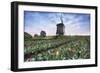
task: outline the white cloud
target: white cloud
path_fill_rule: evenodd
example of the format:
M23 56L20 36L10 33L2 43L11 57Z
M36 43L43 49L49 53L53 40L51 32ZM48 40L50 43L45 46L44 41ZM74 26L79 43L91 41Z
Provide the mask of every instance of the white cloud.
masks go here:
M48 25L42 25L38 27L39 26L31 27L27 27L26 30L27 28L26 32L30 33L33 37L34 35L35 34L41 35L40 34L40 33L42 30L46 32L47 36L56 35L56 26L55 25L53 26L51 25L50 27L50 23L48 27Z
M84 31L84 30L80 23L72 23L74 24L69 24L65 26L65 35L89 35L90 33L91 32Z

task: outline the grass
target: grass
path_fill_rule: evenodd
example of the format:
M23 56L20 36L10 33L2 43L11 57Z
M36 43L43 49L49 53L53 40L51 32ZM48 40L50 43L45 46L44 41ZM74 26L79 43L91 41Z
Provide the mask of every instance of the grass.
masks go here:
M89 59L90 57L90 36L57 36L59 37L53 36L48 36L46 37L34 37L30 39L31 38L25 38L24 45L24 61L43 61L58 60L67 60L82 59Z

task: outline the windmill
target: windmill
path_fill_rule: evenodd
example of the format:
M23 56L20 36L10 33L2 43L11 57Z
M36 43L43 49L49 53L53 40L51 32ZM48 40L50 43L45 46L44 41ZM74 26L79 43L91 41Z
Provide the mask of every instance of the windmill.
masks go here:
M60 19L61 23L59 23L55 26L57 26L56 35L61 36L59 35L64 35L65 31L65 26L63 22L63 18L61 13Z

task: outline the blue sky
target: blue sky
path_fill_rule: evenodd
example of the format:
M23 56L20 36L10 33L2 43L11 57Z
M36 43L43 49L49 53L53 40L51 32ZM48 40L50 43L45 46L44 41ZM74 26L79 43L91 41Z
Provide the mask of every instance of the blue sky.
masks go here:
M41 30L43 30L47 32L45 33L49 36L56 35L56 27L57 29L56 25L61 22L60 19L61 14L62 16L63 22L65 26L65 35L90 35L90 14L76 13L67 13L66 11L66 13L50 12L45 12L29 11L24 11L24 31L29 33L34 36L34 34L36 34L40 35Z

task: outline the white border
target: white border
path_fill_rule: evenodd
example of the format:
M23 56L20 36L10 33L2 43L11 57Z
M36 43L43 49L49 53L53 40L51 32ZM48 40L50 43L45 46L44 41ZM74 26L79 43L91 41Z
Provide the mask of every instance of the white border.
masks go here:
M18 25L18 32L19 34L18 39L19 37L18 42L19 40L18 45L19 45L18 48L18 68L30 68L43 67L58 66L63 66L67 65L65 66L78 65L93 64L95 64L95 11L91 9L85 9L73 8L69 8L55 7L37 6L31 6L19 5L18 8L18 15L19 13L18 18L18 22L19 20ZM91 14L91 44L90 48L91 46L90 53L91 59L85 59L81 60L83 59L75 60L71 60L55 61L45 61L35 62L37 61L31 62L24 62L24 37L23 39L24 35L24 10L35 11L44 11L48 12L46 11L53 12L68 12L72 13L70 12L81 13L87 13Z

